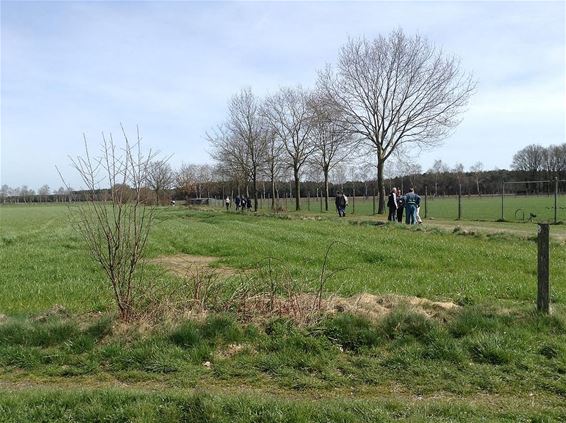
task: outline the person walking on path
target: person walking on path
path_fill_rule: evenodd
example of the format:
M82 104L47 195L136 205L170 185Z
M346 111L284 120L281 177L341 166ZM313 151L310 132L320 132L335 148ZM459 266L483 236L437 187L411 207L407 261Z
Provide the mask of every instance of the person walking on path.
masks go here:
M397 211L398 207L397 200L397 190L394 186L394 188L392 188L391 192L388 197L388 202L387 204L389 209L388 220L389 221L395 222L397 218Z
M406 224L417 224L417 209L420 205L420 197L414 192L414 188L411 187L410 191L405 196L406 220Z
M240 204L241 200L239 195L238 194L235 198L235 201L236 211L238 211L240 207Z
M335 201L337 211L339 216L341 217L345 217L346 199L346 197L339 191L337 191Z
M225 200L225 206L227 211L229 210L230 204L230 199L228 195Z

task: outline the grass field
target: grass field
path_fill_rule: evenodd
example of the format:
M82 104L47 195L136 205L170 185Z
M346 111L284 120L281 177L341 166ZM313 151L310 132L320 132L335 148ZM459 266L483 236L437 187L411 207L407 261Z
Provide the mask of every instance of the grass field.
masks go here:
M565 225L552 226L551 262L552 316L543 316L534 311L536 284L536 225L523 223L471 224L471 231L441 220L411 228L401 225L380 224L374 217L350 216L342 220L330 214L292 213L278 216L228 213L217 210L189 210L182 207L160 209L148 250L148 258L185 254L216 257L213 267L234 269L234 276L226 277L226 286L253 274L271 258L273 270L293 280L304 292L316 289L327 250L331 243L327 272L337 272L325 282L324 294L345 297L361 293L415 297L458 304L428 317L408 306L399 306L379 320L348 313L331 314L302 327L284 318L269 318L262 322L246 322L229 312L192 320L182 316L156 323L124 325L116 320L105 280L72 228L64 206L0 206L0 380L0 421L88 421L96 418L107 421L381 421L408 419L414 421L558 421L566 419L566 258ZM147 265L145 277L163 286L183 286L179 278L155 265ZM57 303L66 311L49 313Z
M506 195L503 200L504 220L511 222L525 222L529 221L538 222L545 221L554 222L554 195L520 196ZM461 220L497 221L501 219L501 196L461 196ZM428 196L426 209L428 218L446 220L454 220L458 218L458 196L436 197ZM373 198L349 197L349 206L347 212L362 216L369 216L374 213ZM301 198L301 207L303 211L320 212L321 208L320 198ZM557 221L566 222L566 195L562 194L557 197ZM294 199L279 199L280 207L286 208L290 211L294 210ZM261 201L262 210L271 206L269 200ZM425 216L424 196L422 194L421 217ZM334 199L330 197L329 211L334 213ZM218 201L218 207L222 206Z

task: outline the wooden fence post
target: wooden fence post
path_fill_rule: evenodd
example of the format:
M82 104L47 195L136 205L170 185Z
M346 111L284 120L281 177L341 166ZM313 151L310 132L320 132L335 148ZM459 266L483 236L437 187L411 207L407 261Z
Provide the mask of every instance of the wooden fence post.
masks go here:
M425 185L425 190L424 207L424 211L425 211L424 216L425 220L428 216L427 198L428 196L428 187L429 186Z
M558 206L557 202L558 190L558 177L555 177L555 181L554 198L554 224L557 224L557 212Z
M356 196L355 190L355 186L353 186L352 204L352 214L355 214L355 194Z
M538 270L537 268L538 277L537 306L537 310L544 313L549 313L549 223L538 223Z
M461 220L461 188L462 188L461 184L459 184L458 199L458 220Z
M373 215L377 214L376 213L376 200L375 185L373 188L373 196L372 200L373 210Z
M503 222L505 221L505 217L503 213L503 201L505 198L505 181L501 181L501 221Z

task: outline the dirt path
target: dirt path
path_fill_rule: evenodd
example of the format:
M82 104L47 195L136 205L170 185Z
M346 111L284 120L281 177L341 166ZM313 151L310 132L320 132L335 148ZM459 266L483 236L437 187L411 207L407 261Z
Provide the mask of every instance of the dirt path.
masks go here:
M537 226L533 224L523 224L525 225L511 224L511 225L504 223L480 222L464 222L442 221L426 221L425 225L429 227L435 227L452 231L456 228L460 228L463 231L474 231L487 234L506 233L518 236L524 238L529 238L537 236ZM566 227L562 226L551 226L550 232L551 238L561 242L566 240Z
M467 233L498 234L504 233L509 234L526 239L536 237L537 233L537 225L529 223L493 222L471 221L437 220L426 220L422 223L424 227L443 229L447 232L453 232L457 227L460 232L467 231ZM561 242L566 242L566 225L551 225L550 230L550 235L552 239ZM352 221L367 222L374 222L377 220L362 220L354 216L349 217ZM384 224L387 222L380 216L377 221Z

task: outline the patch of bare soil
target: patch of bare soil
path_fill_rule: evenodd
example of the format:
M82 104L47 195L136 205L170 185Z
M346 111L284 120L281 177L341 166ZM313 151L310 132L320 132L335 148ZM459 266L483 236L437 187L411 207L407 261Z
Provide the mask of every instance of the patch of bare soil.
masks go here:
M209 272L213 272L217 275L226 277L235 275L239 272L235 269L226 267L211 267L211 264L215 263L218 259L217 257L190 255L186 254L179 254L171 256L164 256L158 257L149 261L150 263L160 265L168 271L180 277L187 278L193 277L197 275Z
M65 308L65 307L59 304L55 304L52 308L34 317L34 321L40 321L40 322L49 320L51 318L66 318L70 316L69 312Z

